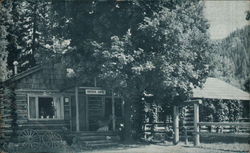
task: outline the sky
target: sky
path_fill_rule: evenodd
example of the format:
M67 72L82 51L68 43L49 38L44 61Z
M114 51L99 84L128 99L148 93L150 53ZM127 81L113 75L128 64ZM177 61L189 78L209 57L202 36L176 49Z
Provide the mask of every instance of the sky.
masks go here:
M247 10L250 10L250 0L205 0L205 7L204 14L205 16L208 20L210 24L210 28L209 31L211 39L222 39L226 37L232 32L245 26L246 25L250 25L250 21L245 20Z

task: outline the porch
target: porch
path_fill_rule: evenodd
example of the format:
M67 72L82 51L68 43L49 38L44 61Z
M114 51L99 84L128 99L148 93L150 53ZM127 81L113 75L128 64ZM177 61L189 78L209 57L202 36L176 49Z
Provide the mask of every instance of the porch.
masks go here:
M106 132L113 131L113 132L117 131L118 127L123 123L124 109L124 103L120 97L111 90L107 90L97 87L75 87L74 91L74 95L69 98L65 97L65 102L68 102L70 107L69 111L70 117L70 131L75 132L91 131Z

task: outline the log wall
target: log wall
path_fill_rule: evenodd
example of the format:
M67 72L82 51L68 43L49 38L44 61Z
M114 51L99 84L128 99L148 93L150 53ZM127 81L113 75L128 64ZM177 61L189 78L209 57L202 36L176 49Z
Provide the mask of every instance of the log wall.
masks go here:
M3 84L0 82L0 144L4 142L4 140L2 139L4 139L3 124L4 123L3 120L3 114L4 116L3 112L4 108L3 104L4 94Z
M63 129L70 129L70 125L71 113L70 113L71 93L65 93L59 92L65 81L64 75L65 71L61 68L60 64L51 64L33 72L28 70L28 71L18 75L19 79L12 78L12 80L0 85L0 119L0 141L7 142L13 135L13 122L17 127L17 133L24 129L35 129L39 131L45 131L50 130L59 131ZM56 94L60 96L67 97L69 98L69 102L65 102L63 98L64 106L64 119L59 120L28 120L28 94L44 94L51 95ZM4 90L9 88L11 86L15 95L13 101ZM16 119L13 119L13 113L16 117ZM20 75L22 76L20 79Z
M15 119L15 111L14 113L15 107L14 95L14 91L10 88L5 87L2 85L0 89L0 126L1 126L0 129L1 130L0 135L0 143L3 143L7 141L14 135L15 129L13 119ZM11 96L12 94L13 96Z
M18 114L17 119L18 129L19 131L25 129L34 129L40 131L48 131L46 130L58 131L58 132L64 129L70 129L70 101L68 102L65 102L64 98L68 97L69 99L70 100L70 96L67 95L69 94L61 93L61 95L61 96L65 97L63 98L64 110L64 119L52 120L45 120L41 119L35 120L29 120L28 117L28 94L43 94L43 92L34 90L32 91L24 91L18 90L14 93L16 93L16 97L17 113ZM51 92L49 90L47 91L43 91L45 92L49 92L53 95L54 94L60 94L60 93L55 92Z

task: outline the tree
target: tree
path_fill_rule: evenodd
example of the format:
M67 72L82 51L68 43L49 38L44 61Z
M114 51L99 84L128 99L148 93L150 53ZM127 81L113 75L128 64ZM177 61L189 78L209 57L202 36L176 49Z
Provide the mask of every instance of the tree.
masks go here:
M219 78L227 82L229 82L235 85L238 85L238 83L236 79L235 78L235 65L232 60L228 57L223 55L222 51L221 44L220 42L214 42L214 51L211 55L211 56L213 59L211 64L212 70L210 73L210 76L213 77Z
M250 92L250 78L249 78L245 81L244 88L245 86L245 91Z
M8 34L7 28L8 30L8 25L12 23L12 18L10 13L11 7L11 2L9 1L5 1L7 2L0 2L0 54L0 82L6 79L7 79L8 74L7 63L8 52L7 49L8 42L7 37L9 33Z
M215 51L212 55L214 58L213 62L214 62L214 70L211 75L222 79L240 88L244 89L244 84L247 79L248 79L249 75L250 72L248 68L250 65L250 48L248 39L249 31L250 26L245 26L244 28L240 29L237 30L233 32L226 38L220 41L215 42L215 47L216 45Z
M95 55L100 63L100 72L99 77L108 85L122 94L125 99L125 105L127 109L126 123L127 137L131 131L131 120L133 115L132 108L137 101L138 95L142 95L144 91L151 93L157 97L156 102L160 103L164 101L173 104L186 100L191 94L191 86L200 86L208 74L210 59L208 55L212 45L209 40L207 33L208 25L202 15L202 3L186 1L172 9L163 6L159 11L154 12L152 17L144 17L144 21L140 23L137 29L128 29L127 33L122 37L115 36L111 37L111 46L106 48L105 44L94 42L95 50Z
M59 52L65 52L64 48L70 44L70 40L64 39L63 35L60 31L67 25L64 16L59 17L54 8L52 1L43 1L39 0L31 1L27 0L25 1L14 1L12 13L15 24L11 24L9 31L12 35L8 38L10 43L8 47L9 51L9 55L8 61L9 69L13 68L12 61L18 61L20 66L19 71L23 71L40 63L48 61L50 57ZM59 51L59 50L58 48L63 49ZM62 25L58 24L61 23Z

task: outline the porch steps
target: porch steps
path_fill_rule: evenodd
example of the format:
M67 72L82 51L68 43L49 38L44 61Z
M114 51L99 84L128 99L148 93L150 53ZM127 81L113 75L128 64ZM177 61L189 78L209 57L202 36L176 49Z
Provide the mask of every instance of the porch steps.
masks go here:
M77 141L78 144L82 145L87 148L93 148L108 147L117 146L120 138L119 137L116 133L112 132L76 132L72 134L72 135L76 137Z

